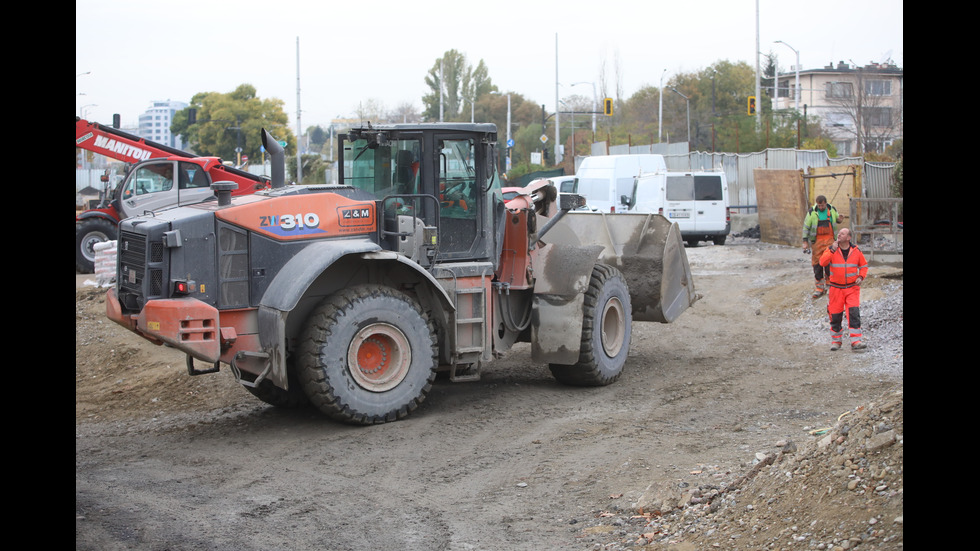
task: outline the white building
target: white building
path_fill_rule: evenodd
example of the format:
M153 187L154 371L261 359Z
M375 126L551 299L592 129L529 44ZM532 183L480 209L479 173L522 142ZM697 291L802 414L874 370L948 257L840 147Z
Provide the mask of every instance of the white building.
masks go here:
M139 116L139 127L137 133L142 138L179 149L187 149L180 136L172 136L170 129L174 114L178 111L187 107L188 103L168 100L166 101L154 101L149 109Z
M808 117L816 116L838 149L838 155L848 156L871 151L881 152L894 141L903 137L903 116L904 94L903 69L889 63L874 63L859 68L840 61L835 67L832 63L820 69L800 70L799 75L799 98L797 96L795 71L780 72L778 76L779 93L776 109L795 109L798 101L801 111Z

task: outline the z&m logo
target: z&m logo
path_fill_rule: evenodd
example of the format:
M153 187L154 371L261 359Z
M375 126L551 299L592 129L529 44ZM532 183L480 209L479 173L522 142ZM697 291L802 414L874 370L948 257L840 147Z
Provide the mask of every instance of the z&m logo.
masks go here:
M371 209L365 208L357 208L353 209L341 209L341 218L345 220L362 219L366 219L371 217Z
M363 233L367 230L373 229L375 222L375 212L372 205L362 205L358 206L350 206L338 207L339 227L339 231L347 233Z

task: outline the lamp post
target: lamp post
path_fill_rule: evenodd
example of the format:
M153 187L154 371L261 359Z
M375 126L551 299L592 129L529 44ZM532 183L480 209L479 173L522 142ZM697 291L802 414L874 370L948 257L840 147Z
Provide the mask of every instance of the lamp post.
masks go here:
M775 43L780 43L793 50L796 56L795 73L795 107L798 112L800 108L801 94L799 77L800 79L800 68L799 51L783 41L779 40L773 42ZM778 97L778 90L777 95Z
M506 140L505 144L507 148L506 165L505 172L510 170L511 160L511 149L510 145L511 139L511 97L510 92L506 94L507 100L507 123ZM492 91L489 93L496 95L504 95L497 91Z
M667 69L665 68L661 76L660 82L659 99L658 124L658 143L662 142L662 122L663 100L663 93L662 95L664 76L666 75Z
M689 98L680 92L674 87L671 87L671 90L679 95L686 100L687 110L687 141L690 148L690 117L689 102Z

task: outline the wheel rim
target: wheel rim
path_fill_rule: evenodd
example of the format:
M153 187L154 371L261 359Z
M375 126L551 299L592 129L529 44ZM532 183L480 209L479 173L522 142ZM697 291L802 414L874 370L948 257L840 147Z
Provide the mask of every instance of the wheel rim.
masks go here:
M411 351L407 337L397 328L388 324L378 323L362 328L353 338L348 351L348 364L350 373L359 386L373 392L381 392L392 389L405 379L411 364Z
M84 257L88 260L94 261L95 257L95 245L102 242L108 241L108 236L102 232L94 231L86 234L83 239L81 249Z
M615 297L611 297L604 306L602 310L600 336L603 349L606 355L610 357L614 357L619 354L623 346L625 331L625 320L624 309L621 301Z

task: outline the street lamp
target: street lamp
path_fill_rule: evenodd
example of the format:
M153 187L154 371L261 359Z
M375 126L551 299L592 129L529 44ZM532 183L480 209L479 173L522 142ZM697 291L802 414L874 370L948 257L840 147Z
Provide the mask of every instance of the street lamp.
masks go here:
M783 41L778 40L773 43L780 43L793 50L796 55L795 74L795 97L796 111L800 110L801 93L800 86L800 68L799 51ZM777 98L778 96L778 90L777 92Z
M686 100L687 108L687 141L690 148L690 117L689 102L689 98L680 92L674 87L670 89L679 95Z

